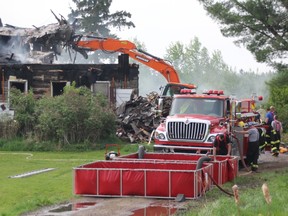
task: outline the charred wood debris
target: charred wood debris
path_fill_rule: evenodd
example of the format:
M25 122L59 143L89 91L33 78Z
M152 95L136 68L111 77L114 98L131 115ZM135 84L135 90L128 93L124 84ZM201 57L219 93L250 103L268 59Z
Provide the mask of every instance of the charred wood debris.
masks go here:
M71 26L63 17L59 18L51 11L58 22L44 26L31 28L22 28L7 24L4 27L0 18L0 63L9 64L40 63L46 63L51 64L61 53L64 48L69 52L71 60L71 52L75 51L78 52L87 58L87 54L85 50L82 50L76 47L73 42L77 36L75 34L74 23ZM117 128L116 135L122 140L132 143L151 142L153 138L153 132L163 119L169 113L171 102L171 98L165 98L161 115L157 111L157 107L159 96L157 92L152 92L145 96L137 96L119 106L116 110L116 117Z
M117 121L117 129L116 134L121 140L130 142L131 143L141 143L146 142L150 143L153 139L153 133L156 128L164 119L168 114L171 106L172 98L168 97L164 98L163 109L161 115L158 113L157 109L159 97L158 93L152 92L145 96L147 97L140 96L133 98L129 101L123 103L116 109Z
M68 22L61 14L59 19L51 10L58 23L54 23L38 27L33 25L33 28L23 28L8 24L4 25L0 17L0 63L9 64L23 64L27 63L38 64L44 63L49 64L53 63L54 60L57 60L57 56L61 55L61 54L64 49L68 52L70 56L70 60L72 60L71 52L74 52L76 57L76 53L78 52L86 58L87 54L85 51L74 46L74 40L80 36L75 34L75 22L71 26Z

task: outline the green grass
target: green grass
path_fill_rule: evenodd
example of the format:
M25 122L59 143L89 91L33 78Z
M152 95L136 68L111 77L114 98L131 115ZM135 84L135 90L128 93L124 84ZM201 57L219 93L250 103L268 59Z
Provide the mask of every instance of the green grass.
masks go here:
M288 215L287 201L288 199L288 167L280 170L272 170L268 172L247 175L238 177L232 182L227 183L223 185L224 189L232 194L232 185L238 184L240 201L239 205L235 204L234 197L230 197L219 190L216 186L210 191L206 193L206 195L195 201L189 202L188 207L189 211L178 215L193 216L205 216L209 215L222 216L234 216L283 216ZM265 200L263 194L261 187L262 187L263 183L267 183L269 188L270 194L272 198L272 202L268 205Z
M50 205L67 202L76 197L73 193L73 167L74 167L97 160L104 160L105 153L105 149L100 150L83 152L22 152L0 151L0 165L1 169L0 176L0 216L16 216ZM233 185L237 184L239 188L240 200L240 205L236 205L233 197L228 196L215 187L206 193L206 195L198 199L187 202L188 210L184 213L179 213L179 215L192 216L216 215L255 216L288 215L288 210L287 206L288 196L287 190L288 186L288 167L283 169L243 176L237 178L232 182L227 183L223 185L224 189L230 192ZM55 168L55 170L23 178L8 178L11 176L45 168ZM268 206L264 199L261 188L263 182L267 182L272 198L272 203ZM138 151L138 145L129 145L121 145L121 154L123 155ZM108 150L118 150L114 148ZM145 147L150 148L150 146Z
M38 209L42 207L71 200L75 196L73 193L73 167L74 167L97 160L105 160L105 148L104 150L81 152L22 152L0 151L0 165L1 169L0 176L0 216L15 216L20 214ZM56 168L54 170L24 178L8 178L12 176L46 168ZM137 145L127 145L121 148L121 154L125 154L137 151L138 147ZM117 149L110 148L109 150L117 151Z

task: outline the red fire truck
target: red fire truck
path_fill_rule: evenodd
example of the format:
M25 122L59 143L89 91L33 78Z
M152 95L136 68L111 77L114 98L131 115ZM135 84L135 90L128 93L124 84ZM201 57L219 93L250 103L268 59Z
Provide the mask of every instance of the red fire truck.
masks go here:
M175 152L196 152L205 153L213 151L213 142L217 134L223 133L227 133L230 137L232 141L232 155L237 155L241 156L242 153L245 158L248 144L248 136L240 134L232 134L233 129L242 130L247 130L247 128L239 126L239 123L249 124L253 124L257 127L266 127L258 121L259 114L255 110L257 101L262 100L261 95L257 98L254 94L251 98L238 100L232 96L225 96L223 91L219 90L211 90L205 91L201 94L196 94L196 89L183 89L180 93L173 96L170 112L163 122L159 125L155 131L154 138L154 151Z

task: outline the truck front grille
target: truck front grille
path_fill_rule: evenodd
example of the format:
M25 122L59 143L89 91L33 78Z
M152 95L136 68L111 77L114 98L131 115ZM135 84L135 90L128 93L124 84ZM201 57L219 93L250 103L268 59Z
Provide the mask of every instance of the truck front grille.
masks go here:
M204 139L205 138L205 134L207 130L207 123L191 122L187 124L183 122L168 122L168 137L169 139L186 140L191 140L200 141Z

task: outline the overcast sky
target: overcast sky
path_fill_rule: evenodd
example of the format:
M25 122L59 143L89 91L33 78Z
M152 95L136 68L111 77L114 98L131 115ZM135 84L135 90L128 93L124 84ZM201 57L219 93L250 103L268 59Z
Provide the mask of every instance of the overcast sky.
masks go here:
M197 0L147 0L143 1L133 0L114 0L110 9L111 13L117 10L124 10L132 14L131 20L137 27L133 29L125 29L118 34L122 40L130 40L136 38L146 45L147 51L155 56L163 58L165 51L171 43L179 41L187 45L194 37L198 37L203 46L207 48L210 54L215 50L219 50L222 54L224 61L230 66L238 71L242 69L246 71L251 70L262 72L266 72L272 70L264 64L257 63L251 53L243 48L236 47L231 38L226 38L222 36L217 25L206 13ZM7 1L1 0L0 15L3 24L9 24L21 27L41 26L57 22L50 10L53 10L56 15L62 14L66 19L70 10L69 7L74 5L71 0L11 0Z

